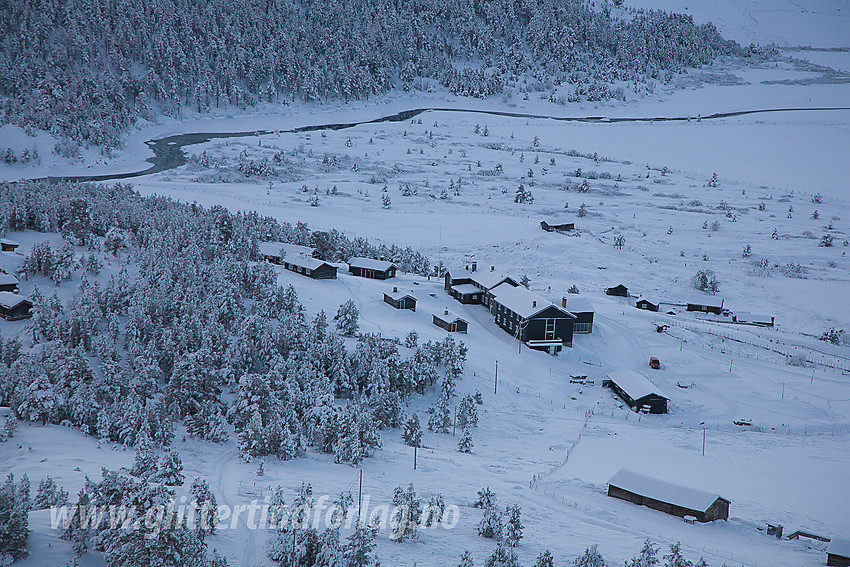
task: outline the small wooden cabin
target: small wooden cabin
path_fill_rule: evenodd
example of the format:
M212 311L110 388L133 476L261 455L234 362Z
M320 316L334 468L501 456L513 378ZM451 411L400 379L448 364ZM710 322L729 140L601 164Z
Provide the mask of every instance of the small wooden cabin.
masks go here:
M433 320L433 324L442 328L449 332L457 332L466 334L468 330L468 322L447 309L440 313L436 313L432 314Z
M282 261L285 269L307 276L314 279L337 279L337 267L315 258L304 256L287 257L285 256Z
M17 293L19 290L19 281L17 277L13 275L0 272L0 292L4 291L7 292Z
M412 294L401 291L399 291L397 287L393 287L392 292L385 292L383 295L385 304L387 303L397 309L406 309L414 311L416 310L416 298Z
M652 298L645 297L641 297L636 301L635 306L638 309L646 310L656 312L658 312L660 307L660 301Z
M827 566L847 567L850 566L850 539L832 538L829 543L826 550L827 556Z
M617 498L683 518L691 516L704 523L721 519L728 520L730 501L716 494L671 483L637 473L627 469L621 469L608 482L608 496Z
M628 288L622 284L619 285L612 287L607 288L605 291L606 295L613 296L625 297L629 297Z
M473 262L464 269L456 269L446 270L444 286L449 294L460 302L466 304L482 304L489 307L492 295L491 290L505 282L513 286L519 286L518 282L512 278L495 270L495 266L491 266L489 270L477 270L477 263Z
M648 408L649 413L656 414L663 414L668 412L667 403L669 398L662 393L647 377L640 373L632 370L623 368L612 372L607 375L607 379L601 384L610 388L632 408L637 412L644 408Z
M20 245L19 243L13 240L5 238L1 238L0 241L0 251L5 252L15 252Z
M393 263L386 261L360 257L353 257L348 260L350 274L356 276L383 280L395 277L397 268Z
M30 318L32 315L31 310L33 306L32 302L26 297L6 291L0 292L0 317L12 321Z
M724 299L720 297L704 295L705 296L696 296L687 300L686 305L686 311L697 312L712 313L720 315L723 310Z
M543 230L549 232L566 232L574 230L575 226L574 222L562 219L551 219L541 221L540 225Z

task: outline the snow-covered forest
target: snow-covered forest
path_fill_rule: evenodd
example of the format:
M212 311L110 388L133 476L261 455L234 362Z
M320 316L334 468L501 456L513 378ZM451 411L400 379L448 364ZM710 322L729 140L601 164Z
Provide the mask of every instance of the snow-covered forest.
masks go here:
M130 0L117 3L104 0L23 0L3 3L0 25L0 87L4 122L46 130L68 141L60 151L73 153L75 142L111 148L120 145L122 132L138 118L151 119L160 113L178 116L184 106L202 113L226 104L245 109L259 101L362 99L393 89L427 89L421 78L432 78L456 94L482 98L508 88L517 92L552 93L557 85L569 85L568 97L573 101L623 98L623 85L642 92L647 81L667 81L673 73L708 63L719 56L745 53L736 42L723 39L711 23L696 25L689 16L582 0L415 1L411 2L312 0L241 1Z
M414 344L401 355L398 342L367 334L361 335L349 354L343 338L357 335L357 308L352 304L342 304L333 321L323 311L308 320L293 288L281 289L270 266L248 263L257 258L258 236L267 235L296 242L318 242L304 225L294 227L255 214L233 215L221 208L204 209L154 197L141 198L126 186L33 183L2 186L3 228L61 232L69 244L53 251L48 243L36 246L23 264L27 275L48 277L57 284L78 286L71 305L63 305L49 289L33 292L33 340L43 347L23 355L15 339L0 344L3 353L1 403L12 407L19 419L54 423L67 422L87 433L134 446L142 435L160 446L168 445L173 437L171 421L183 420L191 434L213 441L226 440L225 419L235 422L245 456L275 455L287 459L300 455L308 445L355 464L381 443L374 429L400 426L405 396L423 392L441 378L450 382L461 376L466 349L451 338L441 343ZM334 233L322 241L331 255L379 250ZM102 288L86 279L102 270L101 249L121 259L121 270ZM407 269L427 269L427 260L408 250L392 250ZM222 399L222 388L231 388L237 396L229 403ZM89 250L77 259L72 242ZM353 400L340 408L333 399ZM453 396L451 383L443 387Z

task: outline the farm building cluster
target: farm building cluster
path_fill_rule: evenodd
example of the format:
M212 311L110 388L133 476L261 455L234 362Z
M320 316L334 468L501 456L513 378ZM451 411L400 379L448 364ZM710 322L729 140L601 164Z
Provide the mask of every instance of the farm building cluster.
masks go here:
M683 309L688 312L716 315L714 321L765 327L775 327L775 316L748 312L736 312L726 307L724 298L715 295L695 294L682 300L665 300L649 295L639 295L635 301L634 306L638 309L654 312L662 312L672 315L677 314L677 309ZM624 284L604 289L607 296L632 297Z
M0 268L0 318L12 321L26 319L32 316L31 312L33 305L30 299L19 294L19 281L16 275L8 273L2 268ZM10 239L4 238L0 240L0 255L13 254L17 256L16 251L20 244Z
M479 270L477 262L472 262L464 267L447 270L444 276L444 287L446 292L460 303L482 305L488 309L497 325L530 348L547 351L553 354L561 350L564 346L571 347L574 334L591 333L594 313L592 305L585 299L563 297L560 306L521 285L517 279L497 271L493 265L487 270Z

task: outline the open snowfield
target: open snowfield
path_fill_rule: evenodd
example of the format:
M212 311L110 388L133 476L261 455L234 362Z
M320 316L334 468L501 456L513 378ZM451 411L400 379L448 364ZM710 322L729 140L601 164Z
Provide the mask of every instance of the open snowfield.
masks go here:
M89 151L82 163L68 164L51 155L51 136L27 137L18 127L0 127L1 146L38 147L41 164L0 166L0 179L131 171L149 166L144 141L180 133L282 130L304 125L363 120L429 106L535 113L556 116L691 117L691 121L584 123L429 110L411 120L310 133L249 136L188 146L189 165L131 181L139 192L263 214L416 249L453 269L470 261L530 280L530 288L558 303L573 284L595 307L594 330L554 357L522 347L494 323L484 306L462 306L446 294L439 279L403 274L387 283L351 277L341 265L338 280L317 281L277 268L280 284L292 284L311 316L323 308L330 315L348 298L359 305L361 330L400 338L414 328L424 340L445 338L430 316L447 308L469 319L468 360L458 393L483 392L472 454L457 453L457 437L426 432L416 465L398 430L383 431L383 449L362 463L364 494L374 503L390 504L394 487L412 482L423 499L438 492L461 509L457 528L424 530L419 542L394 543L381 532L377 551L383 566L454 566L465 548L480 566L495 546L475 532L482 511L470 507L478 490L489 485L501 505L520 504L526 533L517 551L524 566L548 547L561 567L595 542L610 565L619 565L637 553L647 537L664 548L679 540L688 559L704 556L710 565L793 567L825 565L824 545L766 537L765 522L828 536L850 538L850 348L816 340L828 328L850 329L850 158L850 110L787 111L699 121L711 113L759 109L850 107L849 52L782 50L783 54L844 73L827 74L798 61L758 68L710 67L677 79L688 87L626 102L564 107L537 100L468 100L444 94L396 94L368 102L258 109L251 115L226 114L150 124L130 134L125 151L108 159ZM626 0L628 5L685 11L697 21L713 20L724 35L741 42L824 48L850 48L850 6L845 2ZM311 482L315 495L356 491L359 470L314 453L289 462L266 460L263 478L256 477L257 463L243 463L233 439L221 446L184 438L180 427L174 440L189 478L205 477L221 504L246 504L282 484L291 499L302 481ZM28 474L34 484L49 474L74 497L87 476L99 481L100 469L132 466L134 450L88 437L71 428L22 424L14 439L0 445L0 473ZM606 496L607 480L622 467L721 495L732 501L729 522L689 525L677 518ZM695 318L682 310L673 316L636 310L633 299L607 297L602 289L623 283L634 296L646 294L673 305L692 295L691 276L704 267L716 272L727 308L776 316L776 329L764 329ZM636 415L600 383L607 372L623 367L645 372L671 399L669 415ZM43 510L30 514L30 556L16 566L65 566L72 552ZM264 552L269 533L242 526L207 538L235 566L273 565ZM416 312L393 310L381 297L394 285L419 299ZM575 219L577 231L569 235L543 232L538 223L549 217ZM408 409L423 418L438 393L413 398ZM28 335L26 322L0 322L3 337ZM23 255L47 235L17 233ZM22 294L53 285L38 279L22 282ZM246 176L239 165L264 163L271 169ZM514 202L520 184L534 195L533 203ZM103 565L96 553L80 557L80 566ZM20 258L3 254L0 266L11 271ZM593 385L570 384L573 374L587 375ZM662 359L660 371L646 366L650 355ZM790 366L787 355L800 355L810 362ZM832 235L832 247L819 247L823 235ZM100 276L104 281L119 268L115 263ZM672 326L657 334L655 322Z

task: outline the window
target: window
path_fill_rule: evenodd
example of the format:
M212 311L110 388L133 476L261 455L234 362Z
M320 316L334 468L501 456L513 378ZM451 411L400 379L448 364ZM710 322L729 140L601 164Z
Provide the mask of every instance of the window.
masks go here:
M573 329L574 333L587 333L591 332L591 323L574 323Z

